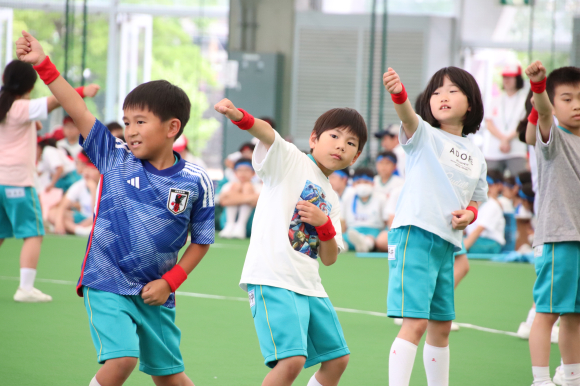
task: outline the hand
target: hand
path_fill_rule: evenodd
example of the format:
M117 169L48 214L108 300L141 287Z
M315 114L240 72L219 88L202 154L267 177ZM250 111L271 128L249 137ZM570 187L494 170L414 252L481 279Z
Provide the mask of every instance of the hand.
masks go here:
M33 65L37 65L41 63L46 57L41 45L34 37L25 31L21 31L23 36L16 41L16 54L19 60Z
M86 86L84 86L83 92L86 98L87 97L94 97L100 89L100 86L96 84L90 84Z
M159 306L164 304L167 300L171 293L171 289L167 281L163 279L159 279L148 283L143 288L141 292L141 296L145 303L152 306Z
M540 61L536 61L531 64L526 68L525 72L531 81L535 82L539 82L543 80L547 77L546 76L547 71L543 65Z
M35 126L37 131L38 131L42 130L43 126L42 122L40 121L35 121Z
M213 107L218 112L224 115L229 119L235 121L239 121L244 117L243 113L239 111L229 99L224 98Z
M301 221L309 224L315 227L323 225L328 221L328 217L320 208L313 204L309 202L305 201L300 201L296 206Z
M506 153L506 154L510 152L511 150L511 146L510 141L506 140L502 140L500 146L500 150L502 153Z
M55 186L51 184L49 185L45 188L45 192L47 193L51 191L54 187Z
M402 84L400 80L399 76L393 69L389 67L387 72L383 76L383 83L387 91L391 94L399 94L402 90Z
M459 230L463 230L474 220L475 214L470 210L460 210L452 212L453 217L452 218L452 225L453 229Z

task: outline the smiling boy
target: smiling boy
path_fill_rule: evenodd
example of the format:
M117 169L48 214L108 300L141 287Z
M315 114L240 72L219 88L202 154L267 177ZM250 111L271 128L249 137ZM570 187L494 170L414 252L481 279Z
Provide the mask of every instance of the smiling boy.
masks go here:
M235 107L231 101L225 99L215 105L215 109L260 140L253 154L253 167L264 183L255 214L250 242L239 286L248 292L252 314L265 364L272 369L263 381L263 386L275 386L291 385L303 368L322 363L321 367L309 381L308 386L336 386L347 365L350 353L335 311L322 285L318 270L320 261L327 266L336 262L339 251L344 250L340 224L340 206L338 198L328 180L330 174L353 164L360 154L367 139L367 130L362 116L353 109L341 108L329 110L317 119L309 140L311 154L305 155L294 145L285 141L267 122L254 118L246 112Z
M77 289L78 295L84 297L91 333L101 367L89 386L114 386L124 384L140 358L140 370L152 376L156 385L194 385L185 374L179 346L181 332L175 324L175 291L201 260L214 240L214 205L212 184L204 170L185 161L172 151L174 140L180 136L189 118L190 102L183 90L165 81L153 81L137 86L126 98L123 105L126 143L112 136L107 128L90 113L82 99L59 73L35 38L23 31L23 37L17 40L17 54L20 60L33 64L39 75L76 124L81 134L80 142L92 162L101 173L95 208L93 229L90 236ZM177 264L179 250L187 243L187 233L191 231L191 243Z

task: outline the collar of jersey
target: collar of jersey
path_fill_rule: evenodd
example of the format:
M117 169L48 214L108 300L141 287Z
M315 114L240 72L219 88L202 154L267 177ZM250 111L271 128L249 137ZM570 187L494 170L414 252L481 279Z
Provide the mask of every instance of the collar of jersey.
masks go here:
M328 179L328 177L326 177L318 165L316 161L312 155L313 154L307 154L308 158L310 158L310 159L316 166L321 173Z
M163 170L159 170L152 165L148 160L142 160L143 165L146 170L150 173L161 176L170 176L175 174L183 169L185 165L185 161L180 157L178 153L173 152L175 157L178 161L172 166Z
M563 131L569 134L574 134L572 133L567 129L559 125L557 126Z

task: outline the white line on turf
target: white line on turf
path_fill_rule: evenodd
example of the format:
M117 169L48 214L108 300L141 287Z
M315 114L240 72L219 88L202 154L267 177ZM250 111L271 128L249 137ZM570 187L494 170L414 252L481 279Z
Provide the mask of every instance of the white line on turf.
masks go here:
M226 300L248 302L248 299L244 297L235 297L187 292L177 291L176 294L182 296L220 300ZM490 333L507 335L517 337L518 335L513 332L499 330L483 327L467 323L457 323L460 327L477 330ZM386 313L353 309L346 308L334 307L337 312L341 312L368 315L382 317L387 317ZM71 281L37 278L35 281L47 283L69 285L75 285L78 283ZM19 281L19 277L14 277L0 276L0 280L8 280Z

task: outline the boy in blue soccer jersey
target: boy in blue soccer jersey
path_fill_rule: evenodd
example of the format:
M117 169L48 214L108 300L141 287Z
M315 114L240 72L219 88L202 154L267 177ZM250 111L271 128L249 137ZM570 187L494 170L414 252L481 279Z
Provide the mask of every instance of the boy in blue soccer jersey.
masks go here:
M535 145L538 170L538 210L533 244L537 277L533 290L536 312L529 338L534 386L553 385L549 369L551 334L554 324L560 316L559 346L563 362L563 384L570 386L580 385L580 205L578 199L580 188L580 67L565 67L554 70L546 79L546 70L540 61L531 64L525 71L531 81L536 117L529 121L536 121L527 127L526 142Z
M367 138L366 124L358 112L347 108L331 109L318 118L310 137L311 155L305 155L295 146L287 142L265 121L253 118L250 114L234 106L231 101L225 99L215 105L215 109L230 119L238 126L260 140L253 153L253 166L264 184L256 209L252 230L252 235L243 270L240 285L249 294L251 310L265 363L272 369L263 381L263 386L278 386L291 385L303 368L322 363L320 368L310 380L308 386L336 386L347 365L350 353L334 309L322 285L318 270L320 262L328 266L336 262L339 251L344 250L341 231L339 200L328 179L329 175L354 163L363 148Z
M84 296L92 336L99 362L103 364L89 386L110 386L123 384L133 370L139 357L141 371L151 375L156 385L194 385L186 375L179 347L180 331L175 324L175 291L201 260L214 240L214 195L211 181L203 169L183 160L172 149L174 140L180 136L189 118L190 104L188 97L181 89L165 81L155 81L142 84L129 93L123 104L126 143L112 136L107 128L90 113L82 99L58 72L37 41L29 34L23 31L23 37L17 41L17 54L20 60L34 64L41 78L74 121L81 133L80 143L101 174L94 213L94 222L77 288L78 295ZM178 251L186 244L189 231L192 241L177 264Z

